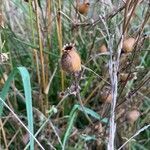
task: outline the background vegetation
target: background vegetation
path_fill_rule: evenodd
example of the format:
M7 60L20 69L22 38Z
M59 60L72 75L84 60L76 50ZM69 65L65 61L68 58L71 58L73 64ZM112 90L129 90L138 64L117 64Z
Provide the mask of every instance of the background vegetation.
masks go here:
M30 144L30 149L62 149L71 150L75 149L79 150L84 149L106 149L110 136L109 128L111 124L109 121L112 113L112 109L115 105L115 123L116 121L115 148L117 149L132 136L135 135L122 149L134 149L148 150L150 146L150 71L149 69L150 65L150 5L148 0L97 0L83 1L91 3L87 14L82 15L78 10L76 1L72 0L32 0L6 0L0 2L0 98L0 116L0 149L9 149L13 150L28 149ZM73 79L72 74L67 74L62 71L60 63L63 45L70 42L75 43L77 51L79 52L82 62L82 70L80 82L80 92L78 97L73 89ZM130 53L123 52L122 43L128 37L133 37L136 41ZM119 67L116 73L118 78L114 80L112 69L114 62L119 63ZM115 101L115 90L117 90L117 98L116 105L112 100L112 96ZM113 81L117 85L117 89L114 88ZM105 98L107 93L110 97L110 99ZM80 100L82 101L84 108L81 105ZM102 45L105 45L102 52ZM134 134L139 131L139 134Z

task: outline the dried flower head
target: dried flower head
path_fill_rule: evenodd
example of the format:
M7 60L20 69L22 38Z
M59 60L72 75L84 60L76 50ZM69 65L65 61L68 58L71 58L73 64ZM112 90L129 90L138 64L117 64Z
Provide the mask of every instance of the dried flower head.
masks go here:
M123 45L123 52L127 53L132 52L134 47L135 41L135 39L133 38L128 38L124 40Z
M63 70L69 73L75 73L80 71L81 69L81 59L78 53L77 52L74 44L71 43L69 44L64 45L62 52L63 50L63 52L61 60L61 65Z
M106 53L108 50L106 44L102 44L99 48L100 53Z
M127 118L130 123L134 123L139 117L140 116L140 112L137 110L133 110L129 112L128 111Z
M107 86L105 86L102 90L100 94L100 101L106 103L111 103L112 99L112 97L111 88Z
M82 3L77 2L77 9L80 14L85 15L88 13L90 4L89 2L85 2L85 1Z

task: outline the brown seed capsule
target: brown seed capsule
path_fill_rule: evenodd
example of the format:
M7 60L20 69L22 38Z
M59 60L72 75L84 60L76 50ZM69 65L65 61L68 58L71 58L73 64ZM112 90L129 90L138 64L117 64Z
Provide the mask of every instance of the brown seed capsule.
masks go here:
M103 102L107 103L111 103L112 99L112 94L110 93L106 95L102 95L102 97L101 97Z
M80 13L83 15L86 15L88 13L90 4L89 2L84 1L83 3L77 2L77 9L79 12Z
M120 79L122 82L126 82L127 80L136 79L137 77L136 78L136 73L130 73L132 74L126 73L120 73Z
M63 52L61 60L61 65L63 70L69 73L73 73L78 72L81 70L81 59L75 48L73 44L69 43L71 44L66 44L63 49Z
M99 48L100 53L104 53L108 51L107 50L106 44L102 44Z
M134 48L135 40L134 38L127 38L129 39L125 39L123 43L123 51L126 53L132 52L133 48Z
M0 11L0 27L4 27L4 18L2 13Z
M8 77L6 73L3 73L3 78L0 78L0 86L5 84L5 80L6 81Z
M95 132L101 134L103 132L103 128L101 123L99 122L95 124L93 129L94 129Z
M140 112L137 110L133 110L129 112L128 111L127 118L130 123L134 123L139 117L140 116Z
M126 78L130 78L128 76L130 75L127 73L120 73L120 80L124 82L128 79Z
M100 101L106 103L111 103L112 99L112 96L111 89L107 87L104 87L101 92Z

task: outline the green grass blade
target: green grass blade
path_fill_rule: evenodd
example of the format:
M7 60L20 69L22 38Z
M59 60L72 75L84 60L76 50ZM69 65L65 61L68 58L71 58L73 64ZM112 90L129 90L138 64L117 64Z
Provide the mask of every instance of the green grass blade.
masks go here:
M65 150L66 143L70 134L74 121L77 115L78 105L74 105L73 109L71 111L69 117L70 115L67 127L67 129L64 136L63 140L62 144L63 142L63 146L62 149Z
M1 98L4 100L5 100L9 90L11 83L12 79L13 80L17 73L19 73L21 76L23 83L24 90L25 94L26 105L27 113L28 124L28 128L32 134L34 134L33 123L32 102L31 90L30 77L28 72L26 68L24 67L18 67L14 69L9 76L2 90L1 94ZM30 134L30 149L33 150L34 150L34 140L32 136ZM3 109L3 105L0 101L0 118L2 115Z
M63 140L62 144L63 142L63 149L65 149L65 146L69 136L74 122L77 115L78 110L82 111L84 114L82 107L79 105L78 104L74 105L74 106L70 113L69 118L67 129L64 136ZM84 107L85 113L87 113L87 114L92 116L94 118L104 123L107 123L108 121L108 119L106 118L99 117L101 116L94 111L86 107Z
M92 110L86 107L84 107L85 113L87 113L87 114L92 116L94 118L100 121L100 122L107 123L108 123L108 119L106 118L102 118L99 114ZM78 104L78 109L83 112L83 110L81 106L79 105Z

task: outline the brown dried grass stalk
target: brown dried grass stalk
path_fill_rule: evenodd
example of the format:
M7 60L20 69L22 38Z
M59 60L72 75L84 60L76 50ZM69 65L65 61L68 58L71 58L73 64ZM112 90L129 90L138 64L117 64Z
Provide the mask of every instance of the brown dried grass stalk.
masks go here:
M58 41L59 45L60 55L62 55L62 26L61 22L62 24L61 17L61 12L60 14L61 6L61 0L57 0L58 5L57 10L58 8L57 17L56 23L57 27L57 31ZM63 92L64 90L64 74L62 70L61 71L61 88Z

